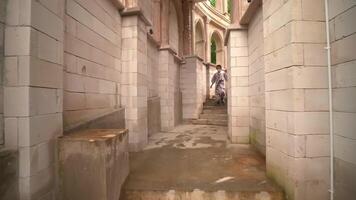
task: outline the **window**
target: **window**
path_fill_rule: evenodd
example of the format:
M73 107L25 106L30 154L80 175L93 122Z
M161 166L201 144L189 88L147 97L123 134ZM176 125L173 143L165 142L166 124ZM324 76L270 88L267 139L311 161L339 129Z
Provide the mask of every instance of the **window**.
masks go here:
M216 7L216 0L209 0L211 5L214 7Z
M232 12L231 14L232 10L232 0L227 0L228 6L228 12L231 16Z
M211 63L216 64L217 59L217 55L216 48L217 48L216 45L216 41L213 39L212 38L211 45Z

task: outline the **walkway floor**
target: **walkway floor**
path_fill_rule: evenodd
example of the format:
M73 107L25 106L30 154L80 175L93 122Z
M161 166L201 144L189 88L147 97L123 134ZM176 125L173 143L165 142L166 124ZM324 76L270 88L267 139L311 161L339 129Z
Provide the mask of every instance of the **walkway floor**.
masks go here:
M182 125L169 132L155 134L150 139L149 145L143 151L130 154L130 174L124 188L122 199L223 199L256 199L261 200L276 199L283 199L281 190L266 178L264 159L248 145L236 145L228 144L226 136L227 128L222 126L200 125Z

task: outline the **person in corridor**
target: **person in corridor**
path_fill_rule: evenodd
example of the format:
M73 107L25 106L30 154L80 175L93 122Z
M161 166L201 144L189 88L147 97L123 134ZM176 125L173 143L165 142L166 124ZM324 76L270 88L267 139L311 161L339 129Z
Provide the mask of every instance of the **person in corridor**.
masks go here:
M220 105L220 104L223 105L225 104L225 95L226 97L225 88L225 81L229 80L228 79L226 71L223 71L221 65L217 65L216 67L217 71L213 76L211 82L211 84L210 89L215 83L215 95L217 99L217 104Z

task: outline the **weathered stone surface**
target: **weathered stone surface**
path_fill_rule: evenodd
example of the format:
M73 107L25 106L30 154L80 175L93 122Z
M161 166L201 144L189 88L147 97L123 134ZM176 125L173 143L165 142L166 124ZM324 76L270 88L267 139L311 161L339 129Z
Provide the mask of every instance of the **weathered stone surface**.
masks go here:
M0 199L3 200L18 200L19 196L18 183L18 155L17 151L2 149L0 149Z
M79 199L96 200L100 199L107 200L117 200L120 195L120 189L127 176L129 171L128 154L128 130L120 129L92 129L74 133L59 139L59 169L61 198L64 200L75 200Z
M160 99L159 97L155 97L153 98L149 98L148 101L148 117L147 115L148 121L148 135L150 136L160 131L161 127L161 123L160 106Z

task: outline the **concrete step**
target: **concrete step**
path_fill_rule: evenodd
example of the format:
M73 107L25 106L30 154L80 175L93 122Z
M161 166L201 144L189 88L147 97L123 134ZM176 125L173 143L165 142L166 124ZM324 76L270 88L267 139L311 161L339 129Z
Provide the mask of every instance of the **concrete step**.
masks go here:
M203 109L203 112L201 113L206 114L227 114L227 110L223 109Z
M225 110L228 108L225 106L203 106L203 110L204 109L210 110L208 109L213 110Z
M223 126L227 126L227 120L221 120L205 119L199 119L195 120L192 120L192 124L199 125L210 125Z
M200 114L200 117L198 118L203 119L210 119L223 120L227 120L227 114Z
M197 189L194 190L181 191L171 190L154 190L150 191L146 190L136 190L138 191L131 190L127 190L123 191L123 195L120 200L179 200L238 200L285 200L283 193L278 191L247 191L225 191L221 190L217 191L204 191Z

